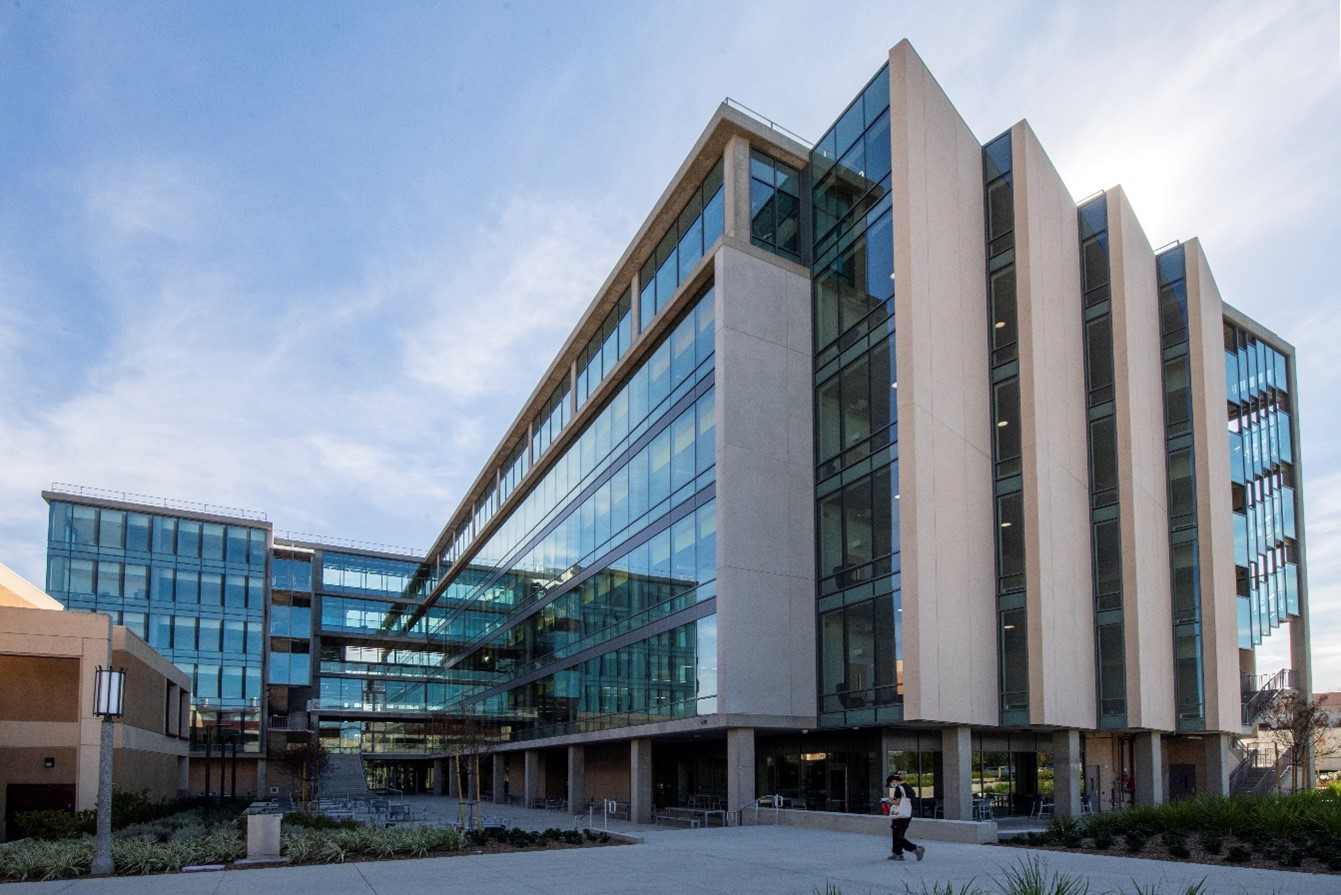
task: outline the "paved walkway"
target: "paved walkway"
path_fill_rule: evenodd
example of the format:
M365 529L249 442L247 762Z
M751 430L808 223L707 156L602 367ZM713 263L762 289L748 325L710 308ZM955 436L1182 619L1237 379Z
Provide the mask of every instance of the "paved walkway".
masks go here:
M995 891L992 881L1004 879L1003 870L1037 853L1052 871L1084 877L1092 895L1113 892L1135 895L1157 885L1162 895L1183 895L1188 887L1205 880L1205 892L1238 895L1332 895L1341 890L1337 876L1226 868L1128 858L1025 851L1013 848L930 842L924 862L887 860L886 836L825 832L789 827L762 826L696 830L633 829L646 840L637 845L569 850L151 876L0 885L0 895L249 895L281 891L286 895L416 895L420 893L462 893L468 895L813 895L831 885L845 895L903 895L908 889L921 895L936 885L960 887L972 881L988 891ZM571 826L573 817L555 812L507 808L529 827ZM455 806L444 798L433 803L443 811Z

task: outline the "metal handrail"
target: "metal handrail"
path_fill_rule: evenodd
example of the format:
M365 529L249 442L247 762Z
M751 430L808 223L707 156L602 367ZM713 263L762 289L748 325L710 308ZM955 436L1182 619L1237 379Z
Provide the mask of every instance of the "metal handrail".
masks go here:
M1295 687L1295 675L1293 669L1283 668L1261 682L1260 686L1250 688L1252 683L1256 683L1256 676L1244 676L1244 698L1242 706L1242 722L1244 726L1250 725L1266 711L1279 695Z
M779 825L779 814L781 807L777 797L770 795L759 798L750 803L734 810L725 812L726 826L744 826L743 819L746 811L754 811L753 825L759 826L760 809L772 809L773 815L773 825ZM734 816L734 823L730 820Z
M54 493L156 507L197 513L214 516L230 517L252 521L267 522L268 518L265 513L248 509L145 495L132 492L119 491L58 482L53 482L51 489Z
M758 112L733 99L729 96L723 101L729 106L743 112L769 127L785 135L808 148L813 148L813 143Z

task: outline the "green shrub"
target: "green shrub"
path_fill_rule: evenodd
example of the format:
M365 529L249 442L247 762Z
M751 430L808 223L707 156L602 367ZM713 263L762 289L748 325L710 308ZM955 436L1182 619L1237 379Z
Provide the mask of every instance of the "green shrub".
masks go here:
M1084 827L1079 821L1073 818L1054 817L1049 820L1048 831L1048 837L1061 846L1071 848L1079 846L1083 836Z
M284 814L282 818L282 825L286 827L299 827L314 830L358 829L362 826L352 819L333 819L320 814L312 815L294 812Z
M1101 850L1109 850L1114 844L1115 839L1111 831L1107 829L1102 829L1094 833L1093 838L1094 848Z
M1228 849L1225 856L1226 861L1233 863L1244 863L1248 861L1252 858L1252 853L1247 847L1241 844L1235 844Z
M1124 834L1124 840L1127 851L1134 854L1139 852L1145 847L1147 840L1146 836L1141 832L1135 830L1131 830Z
M1046 862L1037 856L1033 856L1026 860L1022 860L1015 865L1003 868L1004 882L997 885L1002 895L1086 895L1089 883L1080 877L1056 873L1048 874Z
M1210 854L1215 855L1220 855L1223 847L1223 837L1214 833L1204 832L1200 836L1200 841L1202 848Z
M58 809L46 809L16 813L16 821L26 838L48 841L72 839L85 835L93 835L96 829L96 812L87 810L75 812Z
M21 881L48 881L72 878L87 873L93 857L93 842L89 839L42 841L31 840L0 845L0 880Z

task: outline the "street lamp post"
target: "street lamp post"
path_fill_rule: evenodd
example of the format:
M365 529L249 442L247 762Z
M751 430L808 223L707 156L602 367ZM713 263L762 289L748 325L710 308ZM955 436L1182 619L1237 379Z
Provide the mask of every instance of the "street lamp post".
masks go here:
M91 874L97 876L111 875L114 871L111 830L111 811L113 776L114 719L123 715L124 701L125 670L104 669L100 665L96 670L93 714L102 718L100 739L98 797L97 805L95 855L90 868Z

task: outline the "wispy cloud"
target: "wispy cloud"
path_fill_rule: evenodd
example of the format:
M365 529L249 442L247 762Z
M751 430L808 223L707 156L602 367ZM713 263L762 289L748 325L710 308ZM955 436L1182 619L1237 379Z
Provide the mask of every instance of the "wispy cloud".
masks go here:
M593 209L533 197L508 201L498 219L458 245L426 235L420 245L397 248L398 258L366 258L364 278L326 291L264 294L251 285L275 274L241 248L231 253L212 236L210 219L224 202L207 176L178 161L95 178L88 197L87 253L111 307L103 354L83 371L84 386L65 401L21 406L11 389L0 390L0 442L8 447L0 470L0 498L11 510L0 522L0 540L16 568L40 581L41 558L32 534L44 528L37 489L57 480L266 511L279 528L427 547L501 433L498 407L517 408L611 265L618 248Z
M617 259L620 246L593 208L567 203L553 204L526 197L511 198L494 223L481 227L471 245L429 254L403 277L396 290L417 292L428 309L428 318L408 328L405 375L438 391L444 400L462 404L477 399L529 391Z

